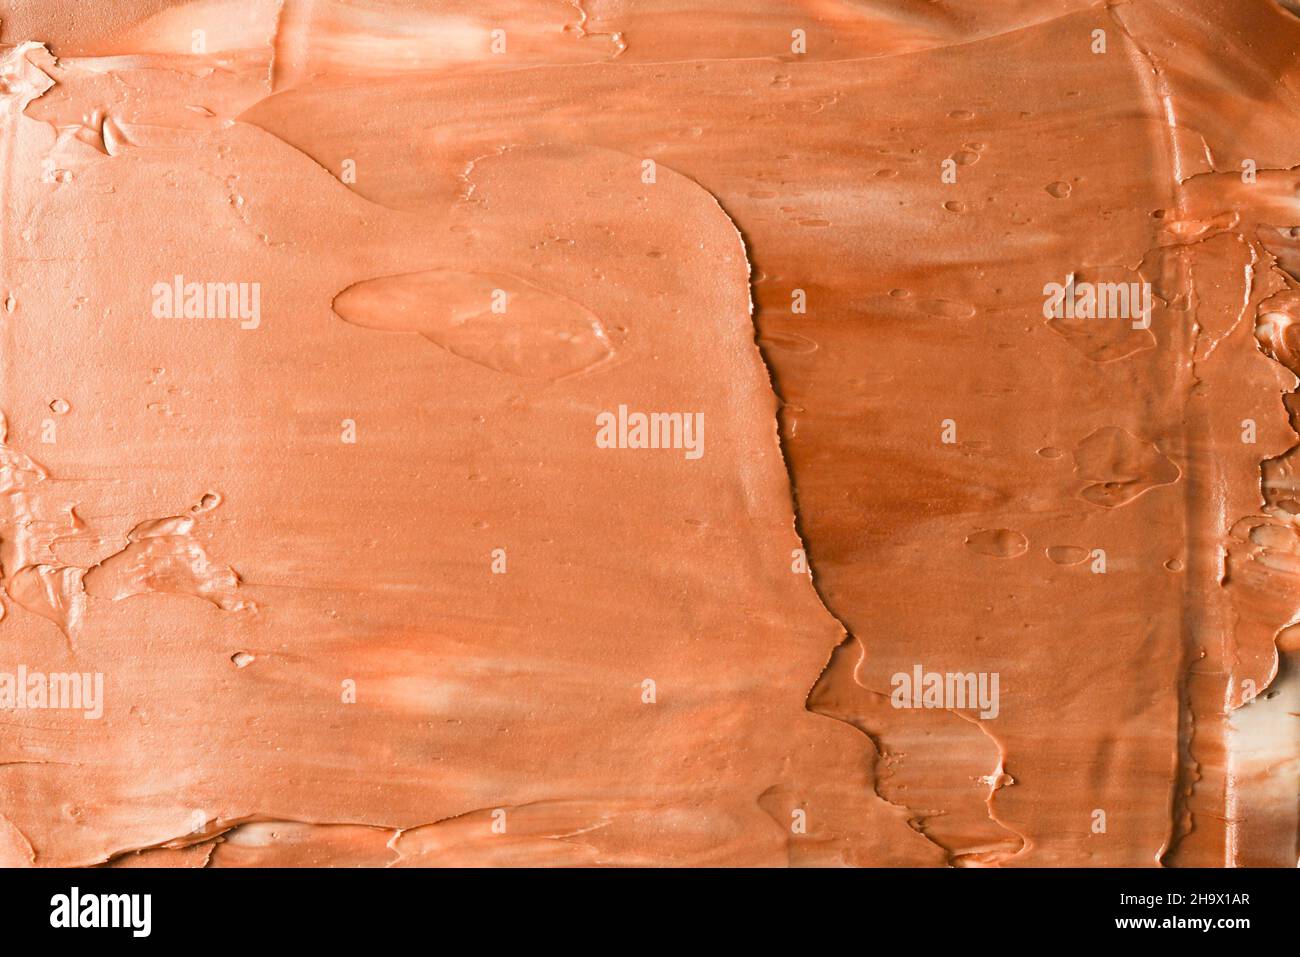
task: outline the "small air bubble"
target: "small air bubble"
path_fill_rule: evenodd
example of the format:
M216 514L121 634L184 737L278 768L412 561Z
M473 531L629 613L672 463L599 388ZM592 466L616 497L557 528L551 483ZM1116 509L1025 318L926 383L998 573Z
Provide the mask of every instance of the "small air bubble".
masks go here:
M203 495L199 502L191 507L191 513L201 513L213 510L220 505L223 500L219 493L209 491Z

